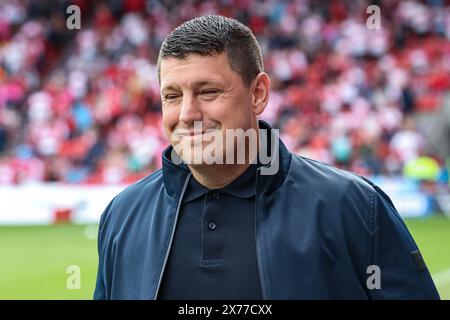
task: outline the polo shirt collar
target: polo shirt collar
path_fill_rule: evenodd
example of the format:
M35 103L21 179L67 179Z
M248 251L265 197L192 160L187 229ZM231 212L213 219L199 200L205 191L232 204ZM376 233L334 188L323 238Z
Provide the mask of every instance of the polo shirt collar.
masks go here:
M250 198L255 195L256 191L255 181L257 169L257 164L251 164L240 176L230 183L224 187L219 189L209 189L202 185L192 176L191 176L188 188L185 195L183 199L183 203L189 202L194 200L204 195L209 191L213 191L222 192L226 193L234 197L245 199Z

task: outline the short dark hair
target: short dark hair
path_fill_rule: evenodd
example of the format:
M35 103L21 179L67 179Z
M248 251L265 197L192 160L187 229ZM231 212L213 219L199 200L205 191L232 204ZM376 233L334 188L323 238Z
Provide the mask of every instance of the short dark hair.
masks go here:
M226 53L231 69L237 72L241 77L245 85L248 87L257 75L263 71L263 61L260 47L252 31L246 26L237 20L217 15L209 15L196 18L183 23L171 32L162 44L159 54L157 67L158 73L158 80L160 84L160 71L161 59L168 57L173 57L182 59L191 54L199 54L203 56L216 54Z

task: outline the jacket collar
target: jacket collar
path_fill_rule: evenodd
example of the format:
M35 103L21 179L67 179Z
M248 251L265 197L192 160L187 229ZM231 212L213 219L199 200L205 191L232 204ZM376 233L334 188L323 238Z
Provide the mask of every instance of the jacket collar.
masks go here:
M287 148L273 129L267 122L260 120L258 125L268 135L261 135L261 143L260 152L263 151L263 154L267 155L267 159L258 159L262 161L258 165L258 186L257 192L262 192L263 196L268 196L281 186L287 175L290 165L292 154ZM164 185L169 195L174 198L178 199L181 193L183 184L190 173L188 166L184 163L180 163L179 157L170 144L162 153L162 168ZM278 152L272 152L272 146L278 146ZM176 164L172 160L172 156L176 158ZM268 143L270 141L273 143Z

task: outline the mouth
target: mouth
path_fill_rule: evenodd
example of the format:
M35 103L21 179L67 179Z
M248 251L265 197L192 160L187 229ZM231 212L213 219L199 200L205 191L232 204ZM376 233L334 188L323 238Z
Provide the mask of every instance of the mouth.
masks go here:
M179 133L179 136L184 137L192 137L201 136L205 134L205 131L201 131L203 132L185 132Z
M183 129L178 130L176 129L174 133L176 133L178 136L189 137L199 136L211 134L211 133L216 131L219 128L212 127L211 128L207 128L202 130L203 131L197 130L181 130Z

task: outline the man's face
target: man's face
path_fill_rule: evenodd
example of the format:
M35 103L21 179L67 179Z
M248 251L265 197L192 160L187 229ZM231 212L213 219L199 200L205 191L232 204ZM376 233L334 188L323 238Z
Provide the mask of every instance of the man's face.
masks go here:
M252 103L251 89L245 86L239 74L230 68L226 53L204 56L192 54L183 59L169 57L161 60L161 92L163 121L166 135L175 150L185 162L192 163L194 152L202 148L194 148L194 146L203 146L203 151L213 139L205 141L205 136L215 135L220 133L225 141L226 129L240 129L246 130L256 126L256 118L255 109ZM202 134L194 135L194 121L198 127L197 121L201 121ZM222 152L225 156L226 149L231 147L226 142ZM187 156L186 148L191 148L190 160Z

